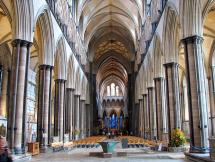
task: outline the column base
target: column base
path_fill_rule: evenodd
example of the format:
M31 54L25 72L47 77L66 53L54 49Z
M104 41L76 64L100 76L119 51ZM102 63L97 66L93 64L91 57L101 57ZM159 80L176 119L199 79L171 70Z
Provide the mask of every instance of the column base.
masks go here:
M83 139L83 133L80 133L80 134L79 138L82 139Z
M195 153L204 154L209 153L209 149L202 147L198 147L190 146L189 154L190 153Z
M25 148L19 147L14 147L14 150L13 148L12 153L17 154L25 154Z
M40 153L46 153L48 148L47 146L40 146Z
M79 135L75 135L75 140L79 140L80 138L80 136Z
M185 153L185 157L186 161L199 162L214 162L214 160L210 158L209 154L202 154L190 153L186 153L185 151L184 155Z

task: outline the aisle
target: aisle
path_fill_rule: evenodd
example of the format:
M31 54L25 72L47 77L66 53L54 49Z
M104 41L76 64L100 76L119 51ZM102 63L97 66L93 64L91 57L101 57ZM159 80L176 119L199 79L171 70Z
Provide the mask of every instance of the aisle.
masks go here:
M134 148L123 150L129 153L127 157L114 157L110 159L106 159L93 157L89 157L89 152L95 151L101 151L101 150L100 146L99 148L87 149L75 149L71 151L67 152L62 152L41 154L38 156L33 157L31 161L30 162L80 162L185 162L183 153L161 153L151 152L147 153L143 150L142 149ZM117 151L120 151L120 148L117 148Z

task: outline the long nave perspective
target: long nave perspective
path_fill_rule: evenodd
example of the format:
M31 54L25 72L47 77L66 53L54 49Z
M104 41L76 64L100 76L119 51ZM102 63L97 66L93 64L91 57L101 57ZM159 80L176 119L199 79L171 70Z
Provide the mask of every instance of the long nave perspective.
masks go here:
M0 162L127 162L215 162L215 4L215 0L0 0Z

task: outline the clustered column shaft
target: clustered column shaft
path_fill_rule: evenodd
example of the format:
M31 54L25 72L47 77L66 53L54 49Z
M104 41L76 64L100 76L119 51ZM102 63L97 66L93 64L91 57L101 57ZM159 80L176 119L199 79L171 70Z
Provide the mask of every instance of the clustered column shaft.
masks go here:
M12 42L13 47L12 58L12 70L11 77L10 98L10 102L8 114L8 137L9 145L12 151L13 152L17 153L17 154L25 152L25 140L24 136L25 132L25 123L26 115L25 117L26 109L26 104L25 106L26 101L27 79L29 60L31 43L27 41L17 39Z
M52 70L52 66L48 65L40 65L39 70L39 84L38 101L37 124L38 122L37 129L37 140L40 144L40 150L44 152L48 144L48 140L50 136L50 132L49 130L51 122L50 115L51 112L50 107L51 107L50 98L51 92L50 94L51 88Z
M59 141L63 141L64 133L64 101L65 85L65 80L63 79L59 79L55 80L55 96L54 119L54 136L58 136L59 137Z
M184 44L185 57L186 69L187 82L188 90L188 95L189 113L190 127L191 147L190 151L193 152L203 152L207 151L206 149L208 146L208 116L207 111L206 90L205 73L204 69L203 53L202 48L203 38L199 36L194 36L183 39L182 41Z

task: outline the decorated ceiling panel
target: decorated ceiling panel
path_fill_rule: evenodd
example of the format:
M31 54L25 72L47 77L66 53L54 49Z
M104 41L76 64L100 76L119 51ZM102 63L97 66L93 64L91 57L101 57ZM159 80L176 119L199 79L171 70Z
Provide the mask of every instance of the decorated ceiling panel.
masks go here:
M99 59L101 56L109 51L117 52L118 53L127 59L131 59L129 58L131 57L127 49L124 44L119 41L113 40L109 40L111 41L106 41L100 44L98 48L95 53L95 60Z
M131 51L135 51L135 49L127 49L128 44L133 45L133 48L137 47L138 40L141 34L140 31L143 18L143 5L142 1L138 0L83 0L79 0L78 5L77 22L79 25L80 32L85 43L88 48L93 48L96 53L90 53L90 55L93 55L92 60L93 58L97 59L107 52L111 50L115 51L120 54L121 54L128 59L131 59ZM102 41L101 43L100 41L103 37L107 37L107 35L117 35L123 39L128 41L126 44L120 40L118 40L107 38L106 42ZM89 46L92 44L97 44L97 46ZM117 43L111 43L111 40L115 41Z

